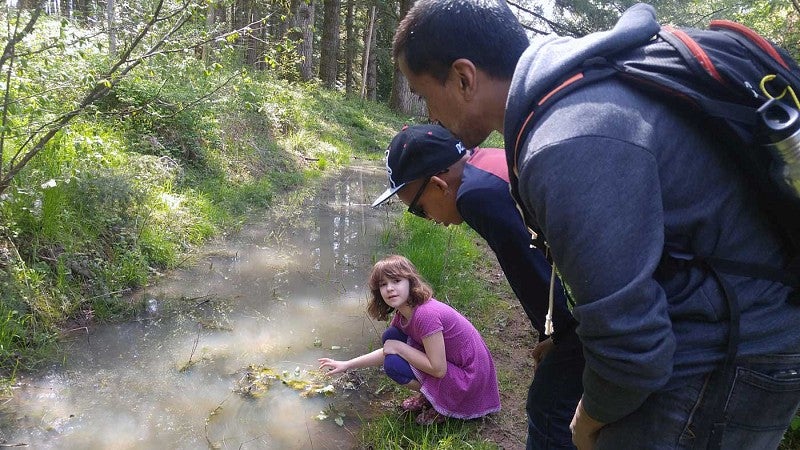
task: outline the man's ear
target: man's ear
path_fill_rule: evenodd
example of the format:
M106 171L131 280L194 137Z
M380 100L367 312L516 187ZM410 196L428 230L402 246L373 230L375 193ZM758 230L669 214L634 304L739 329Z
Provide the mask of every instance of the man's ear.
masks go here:
M474 64L468 59L462 58L454 61L451 66L451 72L455 79L458 83L459 91L464 98L469 100L474 97L477 86L477 70Z
M443 191L441 192L445 192L449 189L449 185L445 179L439 176L435 175L433 176L432 176L429 183L434 186L434 188Z

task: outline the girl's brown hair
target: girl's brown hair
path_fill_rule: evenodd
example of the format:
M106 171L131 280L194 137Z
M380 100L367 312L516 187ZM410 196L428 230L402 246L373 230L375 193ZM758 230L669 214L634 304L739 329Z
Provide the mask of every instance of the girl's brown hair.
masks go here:
M433 296L432 288L427 284L417 271L413 264L405 257L398 255L391 255L379 261L374 265L368 280L368 286L370 290L369 304L367 310L370 316L379 320L387 320L389 315L394 309L384 302L380 292L380 284L383 279L409 279L409 296L407 303L412 307L421 304Z

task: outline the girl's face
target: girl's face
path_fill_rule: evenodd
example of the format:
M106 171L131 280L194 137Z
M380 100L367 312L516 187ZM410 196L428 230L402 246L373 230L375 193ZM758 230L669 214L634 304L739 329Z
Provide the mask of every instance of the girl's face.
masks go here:
M409 295L409 280L405 278L393 278L383 277L380 282L379 286L381 295L385 303L396 310L405 305L406 305Z

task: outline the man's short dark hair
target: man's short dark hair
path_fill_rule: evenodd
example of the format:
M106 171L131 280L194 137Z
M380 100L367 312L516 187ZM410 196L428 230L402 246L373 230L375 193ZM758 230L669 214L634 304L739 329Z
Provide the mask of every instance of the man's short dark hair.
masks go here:
M518 60L529 44L525 31L504 0L418 0L401 22L394 36L393 53L395 60L402 56L408 68L414 74L428 73L440 81L445 82L451 64L462 57L468 59L479 68L494 78L511 79Z

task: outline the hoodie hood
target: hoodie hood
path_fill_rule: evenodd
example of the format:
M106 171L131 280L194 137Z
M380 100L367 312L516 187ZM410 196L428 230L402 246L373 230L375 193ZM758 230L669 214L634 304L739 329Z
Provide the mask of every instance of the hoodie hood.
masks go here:
M575 74L586 60L599 56L607 56L622 50L648 42L660 31L661 26L656 20L656 13L652 6L645 4L636 4L624 12L615 26L611 30L589 34L581 38L562 37L554 35L543 36L533 40L530 47L524 52L517 65L512 81L506 106L504 129L504 136L507 148L514 145L518 131L525 119L532 110L535 103L557 86L565 76Z

